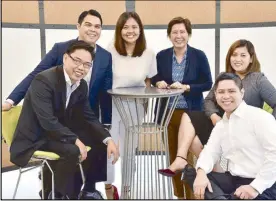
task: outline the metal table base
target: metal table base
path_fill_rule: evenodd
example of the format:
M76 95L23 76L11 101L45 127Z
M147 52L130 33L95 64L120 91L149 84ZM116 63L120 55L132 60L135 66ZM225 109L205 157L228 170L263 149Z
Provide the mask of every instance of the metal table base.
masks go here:
M172 90L152 88L142 88L122 88L110 90L108 91L112 96L114 102L117 108L125 128L125 132L123 161L122 176L121 199L173 199L171 178L160 175L156 170L167 168L169 165L168 142L168 135L167 128L178 99L183 92L183 90L177 89ZM160 115L161 101L164 106L165 104L164 112ZM159 123L154 116L155 113L157 117L161 115Z

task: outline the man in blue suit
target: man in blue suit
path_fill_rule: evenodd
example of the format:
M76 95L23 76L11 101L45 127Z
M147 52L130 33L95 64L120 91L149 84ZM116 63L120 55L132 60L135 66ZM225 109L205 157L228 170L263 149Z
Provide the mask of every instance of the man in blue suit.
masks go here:
M82 12L79 17L77 27L79 34L79 38L64 42L56 43L50 51L45 56L35 69L15 88L2 105L2 110L9 110L13 105L17 105L24 97L32 81L37 74L54 66L62 65L63 61L63 55L71 43L77 40L82 40L88 43L95 48L95 58L93 62L93 67L84 79L85 79L88 85L89 92L89 99L90 105L97 117L101 117L101 121L104 125L106 129L110 130L111 124L112 101L110 95L108 95L107 90L112 88L112 58L110 53L98 45L95 45L101 34L102 26L102 16L95 10L91 10ZM106 181L106 147L102 145L94 145L91 151L95 150L95 165L93 173L90 176L94 178L95 182L100 181ZM99 116L99 109L101 113Z

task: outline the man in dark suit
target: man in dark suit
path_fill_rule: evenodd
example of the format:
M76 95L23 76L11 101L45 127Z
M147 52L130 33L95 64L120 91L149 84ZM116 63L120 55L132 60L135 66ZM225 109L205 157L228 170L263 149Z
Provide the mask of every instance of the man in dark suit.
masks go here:
M79 17L77 26L79 33L79 38L68 41L55 44L51 50L47 53L43 59L33 71L14 89L2 106L2 110L9 110L13 105L17 105L24 97L35 75L42 71L46 70L54 66L61 65L63 61L63 55L68 47L71 43L77 40L82 40L88 43L95 48L95 59L93 62L93 69L91 69L85 79L88 83L89 93L89 100L91 107L96 115L99 116L99 106L101 110L101 121L103 124L110 125L111 121L111 110L112 112L111 96L107 94L107 90L112 88L112 59L111 54L96 43L100 36L102 28L102 19L100 14L96 11L91 9L91 10L82 12Z
M61 159L56 162L55 173L55 184L56 195L71 197L72 189L68 188L69 184L73 182L76 166L79 160L83 161L84 171L87 176L93 169L90 168L95 165L93 155L86 151L86 146L91 146L93 151L94 144L99 143L106 144L108 155L114 154L114 163L118 158L118 151L116 146L107 130L105 129L91 109L87 98L88 90L87 83L83 79L92 67L92 61L94 57L94 47L83 41L76 41L69 46L63 57L63 65L57 66L44 71L35 76L27 92L10 151L11 153L11 162L21 167L25 166L35 151L39 149L54 152L60 155ZM91 177L87 177L83 191L79 197L83 199L89 199L90 192L94 192L95 181Z
M110 96L107 92L107 90L112 88L112 58L110 53L98 45L96 43L100 36L102 28L102 19L100 14L94 10L89 10L81 13L79 17L77 26L79 33L79 38L55 44L52 49L48 52L40 63L12 92L2 106L2 110L9 110L13 105L17 105L24 97L32 81L37 74L54 66L62 65L63 61L63 55L70 44L78 40L82 40L88 43L95 48L95 58L93 61L93 68L88 72L86 77L84 78L88 85L90 106L97 117L101 116L101 121L104 125L106 129L110 130L111 124L112 101ZM101 144L94 146L92 152L99 149L103 150L93 156L99 165L93 167L94 169L91 175L95 181L106 181L106 147ZM45 189L51 189L47 183L47 180L51 181L51 178L47 176L47 171L45 174ZM79 189L81 185L81 178L78 173L78 182L75 181L76 189ZM99 116L99 107L101 112Z

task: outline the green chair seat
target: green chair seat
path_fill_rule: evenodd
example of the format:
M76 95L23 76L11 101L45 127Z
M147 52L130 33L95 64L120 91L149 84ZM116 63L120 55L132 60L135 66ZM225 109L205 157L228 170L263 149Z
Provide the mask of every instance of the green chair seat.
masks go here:
M86 146L87 150L88 153L91 149L91 147L90 146Z
M36 151L35 151L33 155L34 158L44 159L51 160L56 160L60 159L60 156L57 154L52 152L42 151L38 151L40 150Z
M39 151L35 151L33 155L34 158L41 159L53 160L57 160L61 158L60 157L58 154L52 152L42 151L37 150ZM86 145L87 151L90 151L91 149L91 147L87 146Z
M7 111L2 111L2 136L6 142L8 146L12 146L11 145L13 138L14 133L16 128L19 117L21 112L22 106L15 106L17 107L13 107L11 110Z
M2 111L2 136L6 142L8 146L12 146L11 145L13 138L14 133L16 128L19 117L21 112L22 106L17 106L8 111ZM37 159L42 162L41 163L33 167L26 170L22 170L21 166L19 169L19 174L13 196L13 199L15 199L21 176L21 174L30 170L37 167L41 167L42 176L42 180L41 181L43 185L43 173L42 169L45 163L51 171L52 173L52 191L54 191L54 173L51 168L47 160L58 160L61 158L58 154L51 152L44 151L38 150L39 151L35 151L31 159ZM85 178L85 177L83 173L81 162L79 162L79 166L81 171L83 184L84 186ZM91 150L91 147L87 146L86 145L87 151L87 152ZM54 194L52 194L52 198L54 199ZM44 199L44 195L42 195L42 199Z
M273 109L266 103L264 103L263 108L264 110L270 113L274 112L273 111Z

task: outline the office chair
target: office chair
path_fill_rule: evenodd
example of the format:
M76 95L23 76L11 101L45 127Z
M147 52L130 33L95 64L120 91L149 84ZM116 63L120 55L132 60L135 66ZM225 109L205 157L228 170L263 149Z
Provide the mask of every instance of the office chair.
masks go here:
M38 151L35 151L29 162L36 161L40 162L37 165L35 162L34 166L24 170L20 166L19 170L19 174L16 185L15 190L13 194L13 199L15 199L21 177L21 174L30 170L40 167L41 169L41 174L42 194L42 199L44 199L43 175L43 170L42 172L45 163L51 172L52 176L52 199L56 198L55 197L54 188L55 190L54 183L54 173L50 166L48 162L48 160L58 160L61 158L58 154L51 152L36 150ZM17 124L22 108L22 106L17 106L10 109L12 110L6 111L2 111L2 136L9 147L10 147L13 139L13 137ZM82 188L83 187L85 182L85 178L81 162L78 163L78 164L80 168L83 184ZM87 152L91 149L88 145L87 147Z

